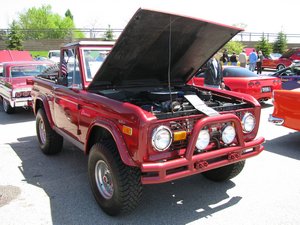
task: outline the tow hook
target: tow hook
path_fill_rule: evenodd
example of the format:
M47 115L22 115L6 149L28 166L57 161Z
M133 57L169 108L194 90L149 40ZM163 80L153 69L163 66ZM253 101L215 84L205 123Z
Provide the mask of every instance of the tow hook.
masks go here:
M241 154L236 152L231 152L233 153L229 153L228 156L228 160L236 160L240 158Z
M202 169L208 166L208 162L206 161L199 161L195 162L195 168L198 169Z

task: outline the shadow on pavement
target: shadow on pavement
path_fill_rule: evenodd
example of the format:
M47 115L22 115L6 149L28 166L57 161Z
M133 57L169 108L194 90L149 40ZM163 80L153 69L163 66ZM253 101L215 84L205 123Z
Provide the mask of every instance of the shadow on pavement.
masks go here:
M53 156L45 156L39 149L37 140L35 136L31 136L23 138L17 140L20 142L10 144L12 148L22 161L22 166L19 168L28 183L42 188L49 197L51 207L52 223L55 224L156 224L185 224L203 218L211 216L215 213L239 203L242 197L238 196L228 196L227 191L236 185L231 181L221 183L217 183L206 180L201 174L167 183L163 184L144 186L144 191L141 203L137 209L130 214L114 218L108 216L101 211L93 197L89 185L87 173L87 157L78 149L68 143L64 143L64 147L62 152Z
M5 113L1 104L0 105L0 125L12 124L17 123L26 122L35 120L35 117L32 110L30 109L26 110L23 108L16 108L14 113L13 114L9 114ZM0 100L0 104L1 102Z
M271 140L267 140L264 144L265 149L270 152L295 159L300 160L300 148L299 150L300 142L300 132L296 132L292 133L292 132L288 134Z

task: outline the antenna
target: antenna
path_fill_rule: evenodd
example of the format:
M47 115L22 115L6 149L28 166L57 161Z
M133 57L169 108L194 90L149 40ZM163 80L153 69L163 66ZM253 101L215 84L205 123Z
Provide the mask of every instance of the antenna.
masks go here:
M172 35L171 34L172 30L171 23L172 25L171 21L171 17L170 15L169 28L169 43L167 44L169 44L168 48L169 46L168 62L168 86L170 98L171 103L170 106L172 114L173 114L173 110L172 103L173 102L172 98L171 81L171 53L172 53L171 48Z

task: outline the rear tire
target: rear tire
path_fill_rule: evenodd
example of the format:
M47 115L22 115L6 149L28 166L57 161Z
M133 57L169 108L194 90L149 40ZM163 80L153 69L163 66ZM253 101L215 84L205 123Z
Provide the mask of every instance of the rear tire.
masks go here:
M222 167L215 169L202 173L204 177L205 177L210 180L218 182L221 182L229 180L235 177L243 170L245 163L245 161L241 161L239 162Z
M36 118L36 130L39 143L41 149L44 154L50 155L55 154L61 152L63 144L63 137L58 134L51 128L47 117L43 109L39 109Z
M106 142L94 144L90 151L88 163L88 167L89 179L92 191L97 202L104 212L111 216L115 216L124 213L128 213L136 208L141 198L142 193L141 174L140 169L135 167L129 167L122 162L114 142L112 141L104 141Z
M15 112L15 108L11 107L9 101L8 101L3 98L2 101L4 113L5 111L7 114L11 114Z

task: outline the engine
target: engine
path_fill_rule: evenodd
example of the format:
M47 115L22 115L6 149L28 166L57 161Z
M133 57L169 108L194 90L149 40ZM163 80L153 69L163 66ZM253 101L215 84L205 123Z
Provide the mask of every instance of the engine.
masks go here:
M233 98L221 96L208 91L189 86L185 86L181 88L174 88L171 92L166 88L153 88L145 90L136 89L116 90L103 90L99 93L113 99L124 102L129 102L138 106L147 111L152 113L159 118L166 118L203 113L209 115L208 113L216 113L216 112L233 110L246 107L246 103Z

